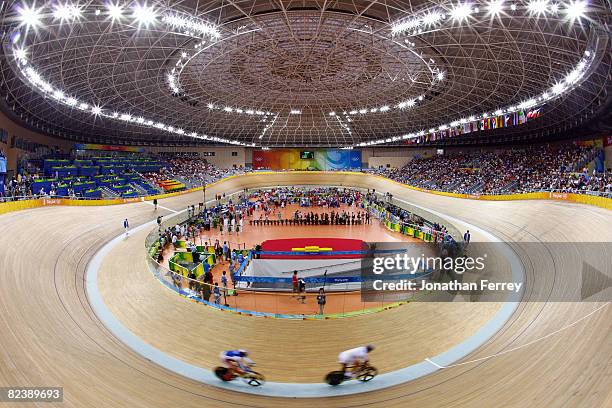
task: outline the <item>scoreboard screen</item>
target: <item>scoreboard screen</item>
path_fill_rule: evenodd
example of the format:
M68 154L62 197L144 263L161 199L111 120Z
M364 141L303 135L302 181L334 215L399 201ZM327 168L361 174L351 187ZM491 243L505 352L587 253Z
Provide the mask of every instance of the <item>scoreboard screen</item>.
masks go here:
M300 154L300 158L303 159L314 159L314 152L312 151L301 151Z

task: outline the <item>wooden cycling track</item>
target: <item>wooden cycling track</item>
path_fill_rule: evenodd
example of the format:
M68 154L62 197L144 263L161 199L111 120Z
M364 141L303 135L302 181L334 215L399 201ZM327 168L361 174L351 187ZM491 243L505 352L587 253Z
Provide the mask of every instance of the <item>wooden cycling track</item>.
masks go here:
M104 243L121 233L122 220L127 216L133 226L155 219L153 208L148 202L108 207L48 207L0 215L0 386L64 386L64 403L56 406L79 407L171 407L247 406L268 407L290 406L481 407L612 407L612 309L604 303L522 302L512 317L497 334L465 359L466 363L441 370L412 382L370 393L314 400L262 397L223 390L195 382L167 371L138 355L114 337L101 323L88 303L84 275L88 262ZM206 194L268 185L307 184L350 185L392 192L394 196L466 221L508 241L521 259L534 289L557 284L538 275L538 265L548 259L563 258L561 253L538 254L524 242L573 242L612 241L612 213L608 210L563 202L545 201L518 201L496 202L464 200L417 192L369 175L330 173L294 173L256 174L226 180L208 189ZM383 354L400 352L427 339L403 338L385 341L385 333L393 333L396 324L393 313L382 312L352 321L356 333L367 333L368 324L376 321L377 330L371 332L370 338L354 338L337 319L319 327L320 341L337 343L340 348L347 342L382 342L377 359L384 359ZM187 315L180 321L168 321L159 337L178 330L201 330L201 348L216 348L215 329L219 322L212 318L208 327L190 328ZM182 210L189 204L201 201L201 192L161 200L160 205L173 210ZM243 322L248 331L255 333L270 320L235 315L236 326ZM304 344L304 353L295 353L295 367L309 367L308 355L316 349L316 344ZM285 329L284 336L293 331L296 342L311 322L290 322L299 324ZM157 285L161 294L165 289L156 281L132 283L126 270L125 285L134 284L134 293L138 293L140 285ZM157 310L147 309L141 312L155 317ZM177 296L171 299L177 304L188 301ZM219 319L226 319L227 313L218 312ZM611 254L602 254L603 259L611 259ZM137 307L138 302L130 302L130 307Z

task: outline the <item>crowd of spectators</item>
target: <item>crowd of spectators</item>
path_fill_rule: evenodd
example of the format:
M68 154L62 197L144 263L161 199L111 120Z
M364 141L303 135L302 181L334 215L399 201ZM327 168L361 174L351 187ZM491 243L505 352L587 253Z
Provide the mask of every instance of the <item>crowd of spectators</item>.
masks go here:
M6 199L11 200L20 197L27 197L32 196L32 192L31 187L33 180L33 175L26 176L18 175L7 180L4 187L4 191L0 191L0 199Z
M552 146L551 145L483 152L479 151L441 155L425 158L414 159L401 169L372 170L376 173L410 185L427 189L466 194L496 194L559 190L563 192L574 192L583 193L588 191L607 192L612 191L612 185L609 173L603 172L589 171L586 167L602 150L597 148L569 144Z
M235 168L222 169L208 162L197 153L191 152L185 152L183 153L175 153L162 155L163 159L168 165L163 171L161 176L161 180L174 179L184 183L188 188L210 183L235 174L240 174L246 172L242 166Z
M154 172L142 173L141 176L149 182L155 186L160 186L164 180L165 181L174 179L173 174L168 170L169 169L165 167L161 168L159 172Z
M612 178L609 171L598 171L586 168L601 152L601 148L571 144L560 144L495 150L459 152L414 159L401 169L373 169L367 170L403 183L426 189L466 194L500 194L539 191L552 191L582 193L594 192L612 195ZM222 169L210 163L197 152L171 152L158 156L167 165L158 172L142 174L152 184L159 186L161 182L174 179L185 184L186 188L196 187L236 174L243 174L246 170L242 166ZM32 197L31 184L41 171L28 162L22 165L19 174L5 180L4 191L0 191L0 199L13 199L19 197ZM316 195L309 197L300 197L316 204L317 199L325 201L329 198ZM53 194L49 190L43 194Z

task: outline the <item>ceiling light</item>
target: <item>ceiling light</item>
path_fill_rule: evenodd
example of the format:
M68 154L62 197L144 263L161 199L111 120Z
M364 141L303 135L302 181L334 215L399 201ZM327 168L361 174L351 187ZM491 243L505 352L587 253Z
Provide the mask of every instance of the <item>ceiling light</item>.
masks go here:
M25 69L25 73L32 82L36 84L37 83L43 82L41 77L39 73L35 71L32 67L28 67Z
M77 6L66 3L67 4L60 4L55 7L53 14L54 18L58 19L63 21L66 20L76 19L81 16L81 10Z
M576 82L582 75L581 71L577 69L572 71L565 77L565 82L569 84L572 84Z
M296 109L292 109L291 111L290 109L290 114L297 115L301 114L302 113L301 111Z
M414 99L410 99L399 104L398 107L401 109L408 108L412 107L416 105L416 100Z
M419 19L411 19L413 20L406 21L402 23L397 24L392 27L392 31L395 35L396 34L400 32L413 29L417 27L422 23Z
M531 0L528 5L528 9L531 14L542 14L546 12L548 8L548 0Z
M71 106L75 106L77 104L77 100L75 98L71 97L66 100L66 103Z
M465 20L472 13L472 9L471 5L467 3L463 4L460 3L451 9L450 14L454 20L461 21Z
M220 34L215 26L196 20L175 15L167 15L162 18L162 22L172 26L187 30L186 32L190 35L194 32L197 32L201 34L205 34L209 35L213 37L219 37Z
M422 20L423 24L428 26L432 26L434 25L443 18L442 14L436 11L432 11L424 16Z
M335 116L336 114L336 113L332 111L332 112L329 113L329 116Z
M501 14L503 7L503 0L494 0L490 2L489 2L487 6L488 11L490 16L496 16L500 14Z
M536 104L536 100L535 99L532 99L525 101L518 105L518 108L523 109L529 108L530 107Z
M156 21L157 14L153 8L146 5L146 3L142 5L136 4L133 9L133 14L132 16L137 23L141 26L147 27Z
M586 2L579 0L575 0L565 6L564 12L569 20L573 21L582 17L586 14L587 10L587 6Z
M27 53L26 49L22 48L17 48L19 49L13 49L13 56L16 57L14 58L23 62L27 61Z
M364 114L368 112L368 110L366 109L360 109L359 112L360 114Z
M436 74L436 79L440 81L442 81L444 79L445 75L443 71L441 71Z
M89 105L86 103L81 103L79 106L79 108L85 110L89 109Z
M120 5L116 4L109 4L107 7L107 12L111 19L116 20L120 20L123 16L123 9Z
M97 106L93 106L91 110L94 115L99 115L102 111L101 107Z
M225 107L222 109L226 112L231 112L234 110L230 107Z
M37 9L33 7L24 6L18 10L19 15L20 25L24 25L28 28L32 27L35 28L41 24L41 11L40 13L41 8Z

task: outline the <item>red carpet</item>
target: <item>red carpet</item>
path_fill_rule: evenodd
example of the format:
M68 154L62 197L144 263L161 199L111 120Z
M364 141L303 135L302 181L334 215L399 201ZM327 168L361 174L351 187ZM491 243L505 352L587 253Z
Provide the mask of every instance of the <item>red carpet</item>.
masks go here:
M285 252L288 254L262 254L261 259L313 259L336 258L342 258L349 259L362 257L362 253L340 254L336 253L339 251L365 251L367 247L364 241L356 239L334 238L291 238L287 239L279 239L267 240L262 243L262 251L267 252Z

